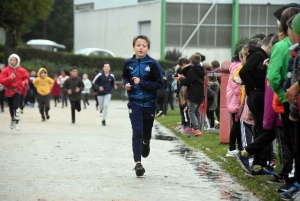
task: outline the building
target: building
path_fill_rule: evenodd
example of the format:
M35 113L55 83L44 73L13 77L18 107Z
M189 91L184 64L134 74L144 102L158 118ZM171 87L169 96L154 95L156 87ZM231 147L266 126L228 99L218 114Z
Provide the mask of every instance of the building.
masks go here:
M135 35L142 34L149 36L151 40L151 49L150 54L155 58L160 58L161 46L161 27L165 27L165 50L176 48L183 51L183 56L188 56L195 52L199 52L206 56L206 60L209 62L216 59L220 61L231 59L232 36L233 24L233 2L238 0L166 0L165 25L162 20L164 16L161 9L163 0L113 0L109 1L97 0L74 0L74 47L75 51L82 48L92 47L108 49L115 53L117 56L126 58L133 55L132 44L132 40ZM239 0L238 27L238 39L247 38L258 32L271 33L277 33L277 22L272 13L283 5L289 3L293 3L293 1L287 0Z

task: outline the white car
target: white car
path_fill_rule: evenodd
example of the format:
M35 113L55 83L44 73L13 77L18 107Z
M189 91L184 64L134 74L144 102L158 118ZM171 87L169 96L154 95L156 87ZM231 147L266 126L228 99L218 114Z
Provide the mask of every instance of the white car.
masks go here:
M58 48L59 49L65 49L66 47L67 46L63 45L57 43L53 41L41 39L32 39L34 40L30 40L26 43L27 45L32 47L32 48L45 50L52 51L56 52Z
M108 50L97 48L86 48L78 50L74 53L78 55L79 54L88 56L92 56L107 57L115 57L115 54L112 52Z

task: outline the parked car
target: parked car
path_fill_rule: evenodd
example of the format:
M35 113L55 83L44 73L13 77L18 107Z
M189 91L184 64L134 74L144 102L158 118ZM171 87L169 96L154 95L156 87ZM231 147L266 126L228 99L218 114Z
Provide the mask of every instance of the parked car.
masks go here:
M79 54L88 56L92 56L107 57L115 57L115 54L112 52L108 50L97 48L83 48L85 49L80 49L75 52L75 54Z
M34 40L30 40L26 43L27 45L32 47L33 48L45 50L52 51L56 52L58 49L65 49L66 47L67 46L63 45L57 43L53 41L41 39L32 39Z

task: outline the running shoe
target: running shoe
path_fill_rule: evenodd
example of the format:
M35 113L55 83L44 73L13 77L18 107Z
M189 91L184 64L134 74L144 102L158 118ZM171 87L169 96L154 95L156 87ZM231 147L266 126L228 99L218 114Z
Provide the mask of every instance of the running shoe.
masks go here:
M137 163L134 169L136 173L136 176L139 177L144 175L145 171L145 170L142 165L141 163Z
M234 150L230 151L228 148L227 152L226 157L234 157L236 153L237 155L238 151L239 150Z
M18 131L20 131L21 127L20 129L20 124L18 123L15 124L15 129Z
M15 121L13 120L11 120L10 127L10 129L14 129L15 127Z
M287 201L294 200L293 198L296 197L299 192L299 186L297 182L294 182L292 185L286 192L280 193L280 198L283 200Z
M238 161L241 166L243 170L250 174L252 174L252 171L249 164L249 158L247 157L242 156L240 151L238 151L234 156L237 161Z
M150 152L150 143L144 144L143 142L142 145L142 155L144 158L148 157L148 156Z

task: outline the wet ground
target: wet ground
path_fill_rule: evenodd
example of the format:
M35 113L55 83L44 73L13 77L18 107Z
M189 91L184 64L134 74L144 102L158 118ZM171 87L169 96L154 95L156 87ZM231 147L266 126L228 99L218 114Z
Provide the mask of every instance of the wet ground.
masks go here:
M95 109L93 101L89 107L78 114L76 125L70 125L70 108L51 108L51 119L47 122L41 122L37 108L31 109L26 107L21 117L21 131L9 130L10 119L7 108L5 113L0 113L0 200L37 200L41 201L56 200L169 200L217 200L257 200L251 193L246 191L235 182L202 152L187 147L167 129L156 123L153 129L153 139L151 143L151 153L147 159L141 159L146 171L145 176L139 179L135 175L131 147L131 127L127 112L126 103L114 101L109 105L108 119L106 127L101 126L101 117Z

